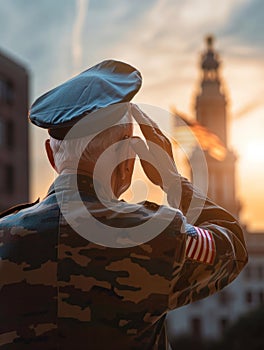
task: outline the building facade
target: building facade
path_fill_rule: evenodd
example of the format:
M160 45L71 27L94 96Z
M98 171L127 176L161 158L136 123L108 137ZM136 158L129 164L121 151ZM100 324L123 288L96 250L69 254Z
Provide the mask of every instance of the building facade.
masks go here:
M29 196L29 166L28 143L28 122L27 118L28 108L28 73L24 67L8 57L0 53L0 212L16 204L27 201Z
M249 261L246 267L234 281L220 292L205 299L183 307L171 312L168 317L168 328L169 334L173 334L173 337L185 334L198 338L204 338L219 339L228 326L235 322L241 315L256 308L264 303L264 234L256 233L247 233L245 238L249 255Z

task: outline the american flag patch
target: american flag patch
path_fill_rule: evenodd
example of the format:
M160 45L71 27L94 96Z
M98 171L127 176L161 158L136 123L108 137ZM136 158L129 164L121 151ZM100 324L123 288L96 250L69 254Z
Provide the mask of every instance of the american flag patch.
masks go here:
M186 248L186 254L187 258L198 261L203 263L212 264L214 260L216 253L215 242L212 233L209 231L198 227L192 226L192 230L195 229L196 233L197 233L195 237L192 233L192 235L188 235L187 239Z

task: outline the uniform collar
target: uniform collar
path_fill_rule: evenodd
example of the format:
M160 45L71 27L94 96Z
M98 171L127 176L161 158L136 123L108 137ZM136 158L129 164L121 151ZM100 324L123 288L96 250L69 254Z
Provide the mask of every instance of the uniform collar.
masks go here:
M96 192L94 187L93 180L92 178L86 175L78 174L77 175L73 174L63 174L58 176L50 187L48 191L48 196L56 192L66 190L76 190L76 181L77 183L77 187L80 193L81 192L85 192L91 195L96 196Z

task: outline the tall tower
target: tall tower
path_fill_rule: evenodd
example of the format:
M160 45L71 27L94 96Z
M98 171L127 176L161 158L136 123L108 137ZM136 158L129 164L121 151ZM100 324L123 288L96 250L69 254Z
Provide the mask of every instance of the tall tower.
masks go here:
M202 74L199 92L196 98L195 109L197 121L218 136L227 150L225 159L221 161L217 160L205 152L208 168L208 194L214 201L228 210L236 216L239 216L239 203L236 198L235 183L235 169L236 157L232 150L229 149L228 136L227 101L219 73L220 61L218 55L214 49L214 41L212 36L208 36L206 39L207 46L201 58L201 66ZM194 152L193 157L196 157Z
M24 67L8 57L0 53L0 212L16 204L27 201L29 196L29 166L28 143L28 122L27 118L28 106L28 73Z
M196 117L198 122L206 127L217 135L227 147L227 117L226 108L227 102L221 83L219 75L219 70L220 62L218 56L213 47L213 37L209 35L206 39L207 45L207 49L202 55L201 64L202 74L202 78L200 92L196 99Z

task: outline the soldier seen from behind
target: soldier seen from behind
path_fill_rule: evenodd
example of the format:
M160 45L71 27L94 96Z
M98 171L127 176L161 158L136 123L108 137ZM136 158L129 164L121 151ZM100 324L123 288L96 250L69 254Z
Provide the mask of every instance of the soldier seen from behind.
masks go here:
M143 350L166 349L167 344L165 324L166 314L171 310L209 296L223 288L236 278L247 262L247 255L242 230L238 222L232 215L203 195L186 179L179 174L173 158L171 144L158 126L136 105L130 102L141 86L141 75L133 66L109 59L89 69L45 94L35 101L30 110L29 117L35 125L48 129L49 138L46 142L46 149L49 160L58 175L43 201L22 208L18 206L3 214L0 220L0 267L0 350L100 350L104 349L123 350ZM160 205L150 202L131 204L119 198L130 187L136 156L140 159L143 170L150 181L161 188L167 196L168 205ZM134 124L138 124L145 139L135 136Z

